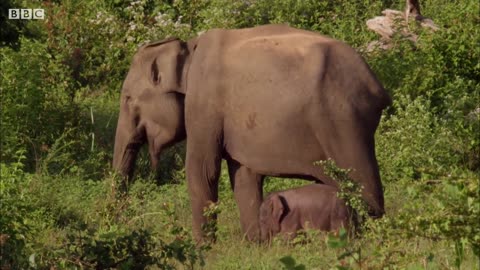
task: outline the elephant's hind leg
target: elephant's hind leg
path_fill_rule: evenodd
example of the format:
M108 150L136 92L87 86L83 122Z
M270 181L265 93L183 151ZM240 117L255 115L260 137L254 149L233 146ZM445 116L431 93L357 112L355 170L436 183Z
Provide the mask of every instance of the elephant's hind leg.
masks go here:
M253 241L258 241L260 238L259 215L259 210L263 195L263 176L254 172L250 169L233 160L227 160L230 178L232 185L235 199L239 208L242 231L244 232L248 240Z

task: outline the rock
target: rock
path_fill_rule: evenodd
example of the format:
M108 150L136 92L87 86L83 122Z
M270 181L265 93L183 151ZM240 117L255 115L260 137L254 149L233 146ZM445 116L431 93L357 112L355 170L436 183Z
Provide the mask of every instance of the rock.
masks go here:
M397 10L387 9L381 12L385 16L378 16L371 19L366 22L368 28L380 35L381 37L380 41L368 43L366 50L368 52L379 48L382 49L387 49L391 48L390 41L394 35L399 34L404 38L416 43L418 39L418 36L410 31L408 24L409 18L415 18L415 21L420 24L421 27L428 28L434 31L439 30L439 28L431 19L421 16L420 7L418 0L406 0L406 10L403 12Z
M393 35L394 34L393 25L392 21L387 17L381 16L379 16L372 19L371 19L366 22L368 28L379 34L382 38L386 39L390 39Z
M383 41L373 41L369 43L368 44L365 49L366 52L372 52L379 49L383 50L387 50L391 48L392 46L391 44Z

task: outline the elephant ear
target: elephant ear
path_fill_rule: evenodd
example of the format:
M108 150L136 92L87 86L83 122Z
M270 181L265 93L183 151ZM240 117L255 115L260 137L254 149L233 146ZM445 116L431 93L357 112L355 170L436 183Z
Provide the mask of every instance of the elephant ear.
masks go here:
M151 67L151 75L150 79L153 85L157 86L160 82L161 80L161 76L159 72L156 59L155 59L152 64Z
M179 40L178 38L174 37L168 37L164 39L158 41L150 42L144 45L143 47L152 47L164 44L172 41L176 41Z
M272 218L274 222L274 223L279 224L284 213L285 209L283 202L281 198L277 193L270 198L269 205L272 214Z
M145 45L140 48L141 54L141 62L149 69L147 70L148 78L152 86L160 91L185 93L185 75L188 65L186 65L189 53L186 43L176 38L169 38L164 40L159 41Z

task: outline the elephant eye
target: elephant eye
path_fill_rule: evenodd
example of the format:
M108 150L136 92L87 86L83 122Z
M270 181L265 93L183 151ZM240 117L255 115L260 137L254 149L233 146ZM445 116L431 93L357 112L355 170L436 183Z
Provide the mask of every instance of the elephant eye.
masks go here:
M131 100L131 96L128 95L124 97L124 102L127 103Z

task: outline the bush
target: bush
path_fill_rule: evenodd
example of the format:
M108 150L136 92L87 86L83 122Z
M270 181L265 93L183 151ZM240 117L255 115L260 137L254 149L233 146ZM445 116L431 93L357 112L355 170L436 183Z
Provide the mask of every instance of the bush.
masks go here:
M161 231L156 231L145 225L145 220L149 213L145 213L145 206L152 198L153 192L158 190L142 183L135 185L130 196L118 192L115 179L111 178L107 183L81 181L80 179L66 179L43 176L26 175L18 167L2 165L2 204L0 221L1 229L0 234L2 254L0 266L8 268L49 268L54 267L64 269L83 267L100 269L113 268L128 269L155 265L163 269L175 269L181 265L191 269L198 265L203 265L203 254L210 246L196 246L188 231L180 225L174 206L166 202L156 213L156 221L161 223Z
M90 230L84 231L69 232L64 243L58 248L51 250L43 250L41 254L31 256L30 264L34 267L46 268L56 266L62 268L82 267L100 269L108 269L112 268L119 269L143 269L148 266L156 266L162 269L176 269L176 265L183 265L192 270L196 264L203 265L203 258L191 240L187 239L183 239L178 234L178 238L169 243L164 242L162 239L146 230L121 231L112 226L112 231L102 233Z
M0 266L5 269L12 268L26 268L28 265L28 259L29 255L28 251L32 246L32 241L35 235L39 233L42 229L42 224L49 224L49 218L46 214L43 208L38 208L31 202L32 198L27 190L32 181L32 176L23 172L23 156L19 153L19 159L14 163L8 166L0 162L0 176L1 180L0 185L1 194L0 201Z
M33 209L23 200L14 200L17 198L22 198L19 187L26 180L22 179L24 175L20 168L14 167L9 170L4 164L1 164L1 175L2 181L0 182L2 192L0 214L0 247L2 251L1 256L1 267L3 268L18 264L25 257L22 253L26 243L25 236L30 230L25 219Z
M397 181L400 179L422 179L426 180L435 179L438 177L448 175L454 167L459 165L462 158L461 146L464 142L454 135L446 120L442 119L434 114L429 101L422 97L419 97L413 100L407 96L398 96L394 102L393 107L396 112L394 115L383 119L378 132L382 135L377 138L377 149L378 157L384 181Z

